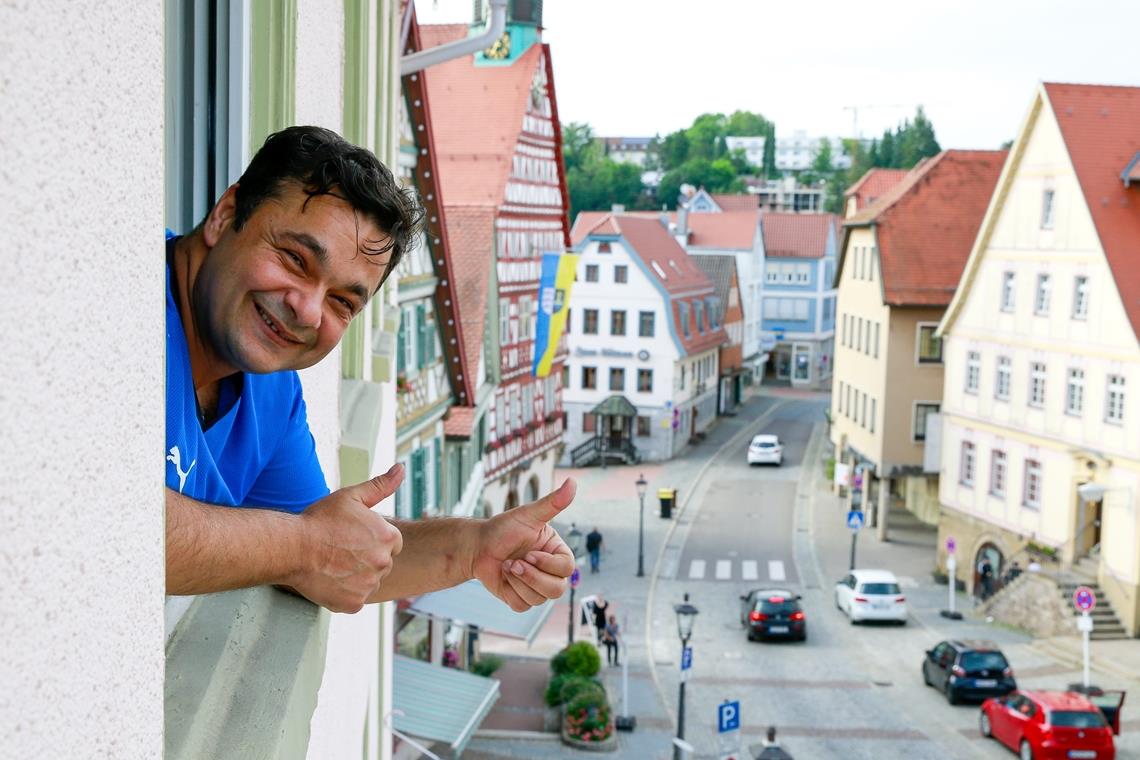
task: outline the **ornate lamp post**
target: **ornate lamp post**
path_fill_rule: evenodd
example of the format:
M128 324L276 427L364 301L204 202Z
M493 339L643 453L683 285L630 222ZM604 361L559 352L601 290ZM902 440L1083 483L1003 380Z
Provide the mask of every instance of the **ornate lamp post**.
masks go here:
M682 645L682 665L684 662L695 619L699 612L697 608L689 602L689 594L685 592L683 603L674 605L674 609L677 619L678 634ZM677 739L684 740L685 698L685 685L688 668L683 668L679 683L679 699ZM681 760L681 750L680 745L675 743L674 750L674 760Z
M574 572L577 573L577 560L582 544L582 534L573 522L566 538L569 547L575 559L575 568ZM574 640L575 598L576 583L572 580L570 589L568 623L568 643L572 644Z
M648 483L641 473L635 484L640 503L639 520L639 540L637 577L644 577L643 562L643 543L644 521L644 502L647 491Z

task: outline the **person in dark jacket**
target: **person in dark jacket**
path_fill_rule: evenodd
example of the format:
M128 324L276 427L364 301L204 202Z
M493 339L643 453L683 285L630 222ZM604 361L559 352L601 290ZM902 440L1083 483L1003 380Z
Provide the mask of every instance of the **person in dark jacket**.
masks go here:
M597 632L597 641L600 645L604 640L604 634L607 621L607 615L610 605L601 594L598 594L593 605L594 625Z
M591 573L597 573L600 569L600 557L601 551L604 547L604 540L596 525L586 537L586 546L590 561L590 569Z

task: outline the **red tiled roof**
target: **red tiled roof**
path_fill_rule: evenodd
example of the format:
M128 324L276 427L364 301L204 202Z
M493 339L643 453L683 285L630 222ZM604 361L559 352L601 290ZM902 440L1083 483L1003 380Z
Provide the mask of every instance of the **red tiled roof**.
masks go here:
M908 170L900 169L873 168L868 171L845 192L845 198L856 197L856 211L861 211L896 185L907 175Z
M502 201L534 74L543 53L543 46L535 44L509 66L474 66L472 56L464 56L432 67L422 72L432 104L442 195L446 204L477 205L499 205ZM420 26L420 35L424 49L465 38L469 32L466 24Z
M836 218L833 214L809 214L770 212L761 214L761 220L766 258L821 258L825 255L829 233L834 226Z
M688 243L691 247L706 248L752 250L761 211L757 210L747 211L731 211L720 213L691 213L687 216L690 235ZM582 211L576 219L570 234L574 245L591 233L617 235L612 227L601 228L599 224L610 224L611 212L595 211ZM649 218L659 220L664 216L672 223L676 223L676 212L635 211L623 213L622 217Z
M713 285L701 269L677 242L659 218L643 215L621 215L605 214L603 218L594 220L591 226L585 226L590 220L582 220L587 212L582 212L575 224L575 241L580 242L594 230L615 228L632 249L631 253L643 261L647 269L669 295L672 306L674 323L678 326L678 336L687 355L701 352L728 342L723 327L698 333L695 323L695 312L691 305L693 300L700 300L715 294ZM689 337L686 338L680 321L680 302L690 302L689 319ZM608 231L597 234L614 234Z
M494 223L497 209L487 206L459 206L447 205L448 236L453 263L452 271L457 287L457 297L462 305L463 320L461 326L467 372L476 373L484 342L484 327L488 306L488 295L493 259Z
M981 151L947 150L917 166L882 198L846 221L847 227L875 225L886 304L902 306L947 306L953 297L1007 156L1007 151Z
M1044 90L1058 123L1098 235L1125 309L1135 333L1140 337L1140 187L1125 188L1121 175L1140 148L1140 87L1045 83Z
M723 212L736 211L746 211L757 210L759 207L759 196L755 194L745 193L741 194L711 194L712 198Z
M471 437L476 419L476 408L469 406L452 406L448 411L444 424L445 437L460 437L467 438Z

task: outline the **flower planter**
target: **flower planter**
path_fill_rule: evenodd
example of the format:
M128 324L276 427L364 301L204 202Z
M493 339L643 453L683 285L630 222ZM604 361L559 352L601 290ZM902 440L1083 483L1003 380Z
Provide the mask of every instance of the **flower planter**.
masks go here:
M608 735L603 739L584 739L570 734L571 727L567 718L565 705L560 707L562 716L561 739L562 743L580 750L592 752L615 752L618 748L618 743L615 727L611 719L608 725Z

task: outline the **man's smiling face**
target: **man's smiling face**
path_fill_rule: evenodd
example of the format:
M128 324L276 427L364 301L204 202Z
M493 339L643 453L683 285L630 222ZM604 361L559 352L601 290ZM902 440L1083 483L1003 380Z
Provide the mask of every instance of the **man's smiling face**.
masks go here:
M387 237L372 220L355 212L350 204L332 195L308 196L296 183L288 183L278 195L259 204L239 231L232 227L233 187L219 203L220 220L207 220L205 235L210 250L194 281L191 297L193 318L198 332L217 361L238 371L264 373L309 367L321 360L336 346L354 316L360 312L381 282L392 252L365 254L363 246L374 251Z

